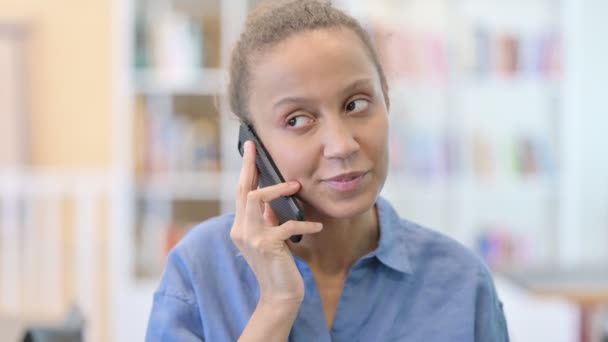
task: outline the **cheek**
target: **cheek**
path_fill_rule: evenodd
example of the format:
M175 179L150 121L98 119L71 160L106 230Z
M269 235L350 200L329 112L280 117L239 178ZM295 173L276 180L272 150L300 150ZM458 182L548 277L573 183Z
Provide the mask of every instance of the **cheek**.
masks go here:
M367 140L366 153L372 164L374 169L375 180L380 189L382 188L386 179L388 172L389 157L388 132L388 122L386 118L377 121L368 126L369 132L374 132L374 134L367 133Z
M387 158L388 154L388 119L385 114L377 117L377 119L370 121L362 130L362 137L365 137L368 156L373 159L378 161Z
M286 181L294 180L298 180L302 181L309 176L314 169L315 165L313 152L306 149L306 144L298 144L291 146L284 143L280 150L274 151L273 156L275 163L281 172L282 175Z

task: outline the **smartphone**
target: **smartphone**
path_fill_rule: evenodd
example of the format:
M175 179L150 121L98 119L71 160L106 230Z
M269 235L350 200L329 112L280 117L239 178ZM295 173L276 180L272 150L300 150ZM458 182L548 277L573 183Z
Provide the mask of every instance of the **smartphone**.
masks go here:
M238 150L241 156L243 156L244 150L244 144L248 139L255 143L256 150L256 167L258 172L259 186L261 188L286 182L266 149L259 138L251 125L242 123L239 130ZM274 212L280 224L291 220L304 221L303 211L301 207L294 196L283 196L271 201L270 205ZM292 235L289 240L298 243L301 239L302 235Z

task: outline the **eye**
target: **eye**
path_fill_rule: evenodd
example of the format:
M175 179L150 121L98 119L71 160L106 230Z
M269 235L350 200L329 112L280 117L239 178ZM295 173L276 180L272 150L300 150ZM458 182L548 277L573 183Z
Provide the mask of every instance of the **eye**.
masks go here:
M358 99L348 103L346 106L346 110L349 112L361 111L366 109L369 105L369 101L365 99Z
M290 127L301 127L310 123L312 120L311 118L303 115L295 115L297 116L293 116L287 120L287 125Z

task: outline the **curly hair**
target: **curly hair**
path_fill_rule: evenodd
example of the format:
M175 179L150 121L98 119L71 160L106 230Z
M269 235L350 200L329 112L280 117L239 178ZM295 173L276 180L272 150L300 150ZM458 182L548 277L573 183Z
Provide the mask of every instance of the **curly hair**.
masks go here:
M230 77L228 88L228 94L231 111L242 121L248 121L249 111L248 105L249 95L250 71L253 56L260 53L297 33L319 29L344 28L352 30L363 44L379 75L386 103L388 104L388 86L385 75L376 50L369 35L357 20L334 7L330 1L310 0L276 0L264 2L254 9L247 18L244 29L232 52L229 71Z

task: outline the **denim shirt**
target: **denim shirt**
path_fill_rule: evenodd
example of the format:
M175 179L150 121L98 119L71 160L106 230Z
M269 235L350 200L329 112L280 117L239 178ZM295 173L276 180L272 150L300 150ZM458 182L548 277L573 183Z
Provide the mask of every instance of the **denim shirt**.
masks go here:
M350 269L341 294L331 329L327 328L319 292L311 270L305 262L294 256L296 264L304 280L305 296L289 336L289 341L347 342L358 341L462 341L501 342L509 340L502 304L497 296L490 272L479 258L453 239L401 218L387 200L379 197L376 203L379 220L380 235L377 249L358 260ZM192 230L170 253L159 288L156 292L145 341L237 341L256 307L259 296L259 287L252 271L229 237L234 215L230 214L205 221Z

